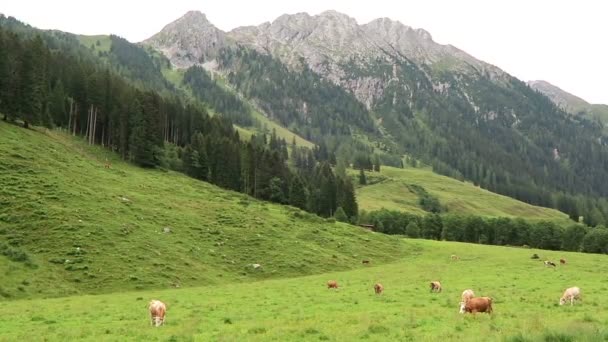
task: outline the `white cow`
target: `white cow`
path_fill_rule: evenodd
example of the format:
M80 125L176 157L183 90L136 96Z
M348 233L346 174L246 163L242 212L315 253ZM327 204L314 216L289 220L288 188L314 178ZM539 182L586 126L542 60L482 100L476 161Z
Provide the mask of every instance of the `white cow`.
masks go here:
M565 304L569 299L570 302L572 306L573 304L575 299L581 299L581 292L579 287L572 287L565 290L564 293L560 299L559 304L561 305Z
M164 322L166 310L166 305L162 302L158 300L152 300L149 304L149 310L151 318L151 323L156 327L157 327L163 324Z

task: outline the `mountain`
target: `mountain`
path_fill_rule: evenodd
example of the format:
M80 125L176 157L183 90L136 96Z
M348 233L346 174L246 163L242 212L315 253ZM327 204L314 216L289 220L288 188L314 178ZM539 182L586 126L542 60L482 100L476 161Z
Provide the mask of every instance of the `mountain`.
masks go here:
M591 118L596 119L603 123L604 125L608 125L608 105L602 104L591 104L581 98L569 93L554 85L546 81L537 80L535 81L529 81L528 85L532 88L542 93L548 97L558 106L573 114L581 114Z
M317 15L302 13L281 16L274 21L224 32L211 25L202 14L189 12L143 43L164 52L174 65L185 68L199 64L243 98L253 102L267 116L316 143L325 142L338 159L350 164L359 152L377 154L387 165L400 166L402 155L407 154L433 166L434 171L458 179L467 179L487 189L531 203L568 210L573 218L578 218L578 209L589 210L587 205L564 205L581 201L574 196L608 196L608 186L600 180L608 175L608 148L600 124L585 117L573 116L557 106L546 97L497 67L476 59L455 47L436 43L427 31L410 27L385 17L361 25L349 16L329 10Z
M185 67L200 63L206 60L210 60L217 56L217 52L226 45L226 37L225 33L218 29L210 23L204 14L197 11L190 11L178 20L165 26L162 31L143 42L145 44L157 49L167 56L173 64L179 67Z

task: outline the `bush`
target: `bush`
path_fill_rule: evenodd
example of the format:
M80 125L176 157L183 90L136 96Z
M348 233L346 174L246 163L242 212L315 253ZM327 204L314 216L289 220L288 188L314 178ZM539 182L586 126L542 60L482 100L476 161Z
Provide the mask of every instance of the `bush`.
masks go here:
M334 215L335 220L339 221L340 222L348 222L348 218L345 212L342 207L338 207Z

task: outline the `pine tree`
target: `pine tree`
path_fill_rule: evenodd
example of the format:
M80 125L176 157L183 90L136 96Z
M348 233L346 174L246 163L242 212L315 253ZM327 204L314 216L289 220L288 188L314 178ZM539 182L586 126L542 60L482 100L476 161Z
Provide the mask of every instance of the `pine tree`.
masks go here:
M65 90L62 81L58 80L52 90L50 97L50 111L53 122L58 123L65 122L67 117L66 104L66 99Z
M347 215L342 207L338 207L335 212L334 217L337 221L342 222L348 222L349 220Z
M359 184L362 185L366 185L367 183L367 182L364 170L362 169L360 169L359 180Z
M269 186L269 194L270 192L269 199L270 201L278 203L284 203L285 199L285 198L283 190L283 181L279 178L277 177L273 177L270 181Z
M341 198L342 202L338 204L342 207L346 214L350 219L354 221L358 214L358 206L355 193L354 187L350 178L348 178L343 180L343 184Z
M337 206L336 181L335 177L328 162L322 162L317 169L316 176L317 187L320 191L319 197L320 196L316 213L322 216L327 217L332 216L335 211Z
M300 176L294 176L290 186L289 193L289 204L304 210L306 209L307 201L307 196L306 189L302 180Z

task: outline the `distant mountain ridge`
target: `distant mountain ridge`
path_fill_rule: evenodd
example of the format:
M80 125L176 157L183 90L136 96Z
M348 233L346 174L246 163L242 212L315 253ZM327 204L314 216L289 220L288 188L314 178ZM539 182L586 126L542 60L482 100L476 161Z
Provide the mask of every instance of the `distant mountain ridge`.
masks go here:
M546 81L540 80L536 80L527 82L530 87L542 93L551 99L556 105L573 114L581 114L600 120L604 125L608 124L608 105L604 104L592 104L579 97L567 92L556 86Z

